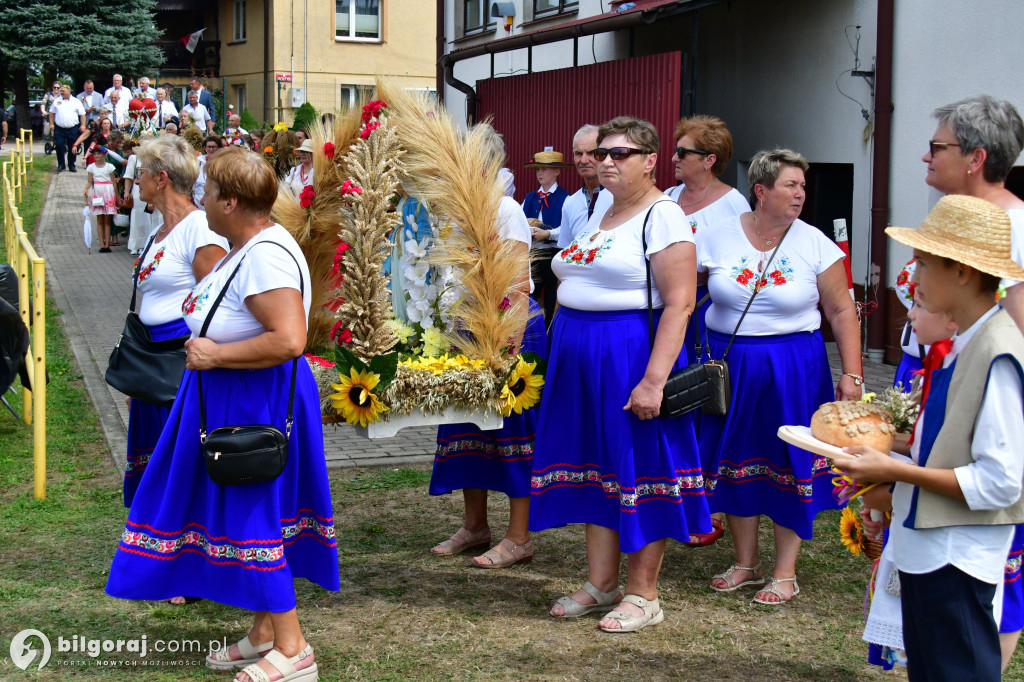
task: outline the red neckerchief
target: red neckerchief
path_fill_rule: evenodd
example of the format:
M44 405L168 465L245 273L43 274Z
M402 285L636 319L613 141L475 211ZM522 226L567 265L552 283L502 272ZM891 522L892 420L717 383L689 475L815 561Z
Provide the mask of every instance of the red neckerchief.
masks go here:
M913 443L918 421L924 410L929 393L932 375L935 370L942 368L944 358L951 351L953 344L953 339L943 339L931 345L929 350L922 364L923 368L922 392L920 406L920 411L914 425L908 445Z
M538 190L537 195L540 200L540 204L541 208L549 208L548 197L551 194L542 190Z

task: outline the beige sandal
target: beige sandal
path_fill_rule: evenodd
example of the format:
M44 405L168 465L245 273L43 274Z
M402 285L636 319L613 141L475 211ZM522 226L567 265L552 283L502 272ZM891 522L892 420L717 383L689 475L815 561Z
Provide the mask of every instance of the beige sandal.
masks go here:
M489 527L474 533L463 527L448 539L438 544L430 550L431 554L449 556L459 554L471 549L476 549L490 545L491 537Z
M599 626L602 631L613 633L633 632L648 626L661 623L664 619L664 612L660 607L659 599L648 600L637 595L627 594L620 603L630 603L640 608L644 615L638 616L618 610L611 611L605 617L614 619L620 623L620 628L608 628Z
M600 611L609 611L621 600L619 587L607 592L603 592L597 589L593 584L588 581L580 588L594 598L596 603L592 604L582 604L573 599L571 595L562 596L554 603L563 605L564 613L560 616L552 616L558 618L574 618Z
M795 577L778 579L773 576L768 586L758 591L752 601L764 605L777 606L787 602L800 593L800 589ZM788 598L778 590L778 585L784 582L793 582L793 593ZM768 594L773 595L778 599L771 601L758 597L763 594Z
M763 585L765 581L761 571L761 562L758 562L755 566L751 567L741 566L737 564L733 564L724 572L713 576L712 581L711 588L718 592L731 592L748 585ZM734 584L732 583L731 578L732 574L737 571L747 571L753 574L754 578ZM728 587L716 587L713 583L716 579L722 579Z
M208 668L215 670L231 670L237 667L243 667L259 661L265 653L273 649L273 640L259 645L253 645L247 634L243 639L236 643L241 659L230 659L230 646L213 652L206 657L206 664Z
M474 567L485 569L496 569L505 568L518 563L531 563L533 556L533 550L532 539L527 541L524 545L516 545L507 538L503 538L497 545L480 556L473 558ZM487 563L480 562L485 559Z
M269 651L264 658L271 665L283 676L275 682L316 682L318 678L318 668L315 661L303 669L297 669L294 664L313 655L313 650L310 644L295 657L288 657L276 649ZM270 675L256 663L254 663L245 667L241 672L249 676L252 682L271 682Z

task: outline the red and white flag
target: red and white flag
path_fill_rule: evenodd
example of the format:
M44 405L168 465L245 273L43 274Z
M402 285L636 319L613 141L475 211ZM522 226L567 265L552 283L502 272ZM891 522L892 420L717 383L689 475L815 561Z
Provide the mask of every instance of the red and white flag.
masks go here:
M203 33L207 29L203 28L186 36L181 38L180 40L185 46L190 53L194 53L198 43Z

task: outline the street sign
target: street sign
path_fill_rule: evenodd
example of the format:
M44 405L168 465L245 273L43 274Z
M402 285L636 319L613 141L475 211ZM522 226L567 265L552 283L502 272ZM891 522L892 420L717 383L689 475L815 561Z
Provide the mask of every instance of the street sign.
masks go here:
M292 82L292 73L276 73L276 82L283 82L288 83Z

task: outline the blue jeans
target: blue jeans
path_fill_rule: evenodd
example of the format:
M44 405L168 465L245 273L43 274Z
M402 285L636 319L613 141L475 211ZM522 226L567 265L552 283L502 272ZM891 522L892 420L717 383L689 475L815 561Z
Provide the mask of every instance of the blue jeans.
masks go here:
M73 150L73 146L80 134L80 130L78 126L66 128L55 126L54 133L54 138L56 147L57 165L60 170L64 168L65 153L67 156L67 164L68 168L75 168L76 155Z

